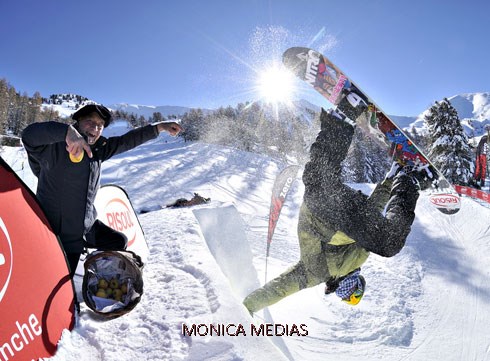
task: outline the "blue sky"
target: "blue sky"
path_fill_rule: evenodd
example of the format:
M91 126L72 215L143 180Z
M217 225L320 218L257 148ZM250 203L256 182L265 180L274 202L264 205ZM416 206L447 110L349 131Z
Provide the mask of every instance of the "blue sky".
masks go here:
M490 0L397 0L296 0L233 0L165 1L93 0L75 1L1 0L0 5L0 78L6 78L17 90L32 95L36 90L46 97L53 93L73 92L105 104L124 102L148 105L175 105L212 108L256 100L260 97L254 89L257 82L257 74L275 62L280 62L282 52L291 46L309 46L325 53L388 113L398 115L417 115L439 99L462 93L490 91L488 16L490 12ZM320 105L330 106L311 91L302 87L295 97L308 99Z

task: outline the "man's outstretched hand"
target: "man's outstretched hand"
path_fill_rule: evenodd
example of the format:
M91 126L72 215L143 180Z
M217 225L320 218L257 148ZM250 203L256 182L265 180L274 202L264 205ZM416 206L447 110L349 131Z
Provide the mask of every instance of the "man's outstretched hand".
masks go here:
M169 133L169 134L173 136L177 136L179 133L183 131L183 129L178 123L174 122L162 122L157 124L158 131L160 132L165 131Z

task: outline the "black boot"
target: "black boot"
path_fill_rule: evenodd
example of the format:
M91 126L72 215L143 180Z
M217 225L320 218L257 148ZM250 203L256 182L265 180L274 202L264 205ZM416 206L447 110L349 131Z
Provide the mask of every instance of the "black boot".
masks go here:
M391 197L387 207L386 217L390 219L396 219L403 223L411 224L414 220L415 214L414 212L419 195L417 186L413 179L408 175L401 173L399 173L394 180L391 192Z

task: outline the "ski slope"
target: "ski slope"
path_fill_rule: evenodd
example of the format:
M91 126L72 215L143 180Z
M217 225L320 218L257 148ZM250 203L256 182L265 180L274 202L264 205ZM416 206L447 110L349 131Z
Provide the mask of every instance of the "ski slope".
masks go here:
M104 164L103 183L115 183L126 189L136 210L148 212L139 216L151 252L144 270L145 290L142 300L132 312L120 318L108 321L98 319L83 305L75 330L63 334L55 361L115 360L331 360L490 360L490 270L490 210L464 197L460 212L449 217L433 209L426 196L421 196L416 211L416 219L404 249L392 259L371 255L363 268L367 284L366 295L358 307L347 306L334 295L324 296L322 286L301 291L270 307L252 320L240 302L246 290L264 283L267 222L271 189L276 175L285 165L263 156L200 143L186 143L163 136L134 150L111 159ZM296 224L303 188L299 179L293 187L277 226L268 263L268 280L296 262L299 256L296 233ZM234 336L201 335L189 336L183 332L183 326L214 324L242 326L248 333ZM306 324L308 336L251 336L249 329L267 323L285 326ZM23 149L5 147L1 154L31 187L35 187L35 179L29 171ZM181 197L191 198L193 191L212 199L210 204L191 208L171 209L164 206ZM372 185L354 185L367 193Z

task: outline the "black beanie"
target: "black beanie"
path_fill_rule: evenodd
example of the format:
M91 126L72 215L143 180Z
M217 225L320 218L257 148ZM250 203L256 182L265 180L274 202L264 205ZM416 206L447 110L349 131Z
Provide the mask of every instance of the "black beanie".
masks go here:
M73 120L77 121L82 117L90 114L95 112L96 113L104 120L104 127L108 127L112 120L112 114L110 110L104 106L103 105L93 104L88 104L79 109L71 116Z

